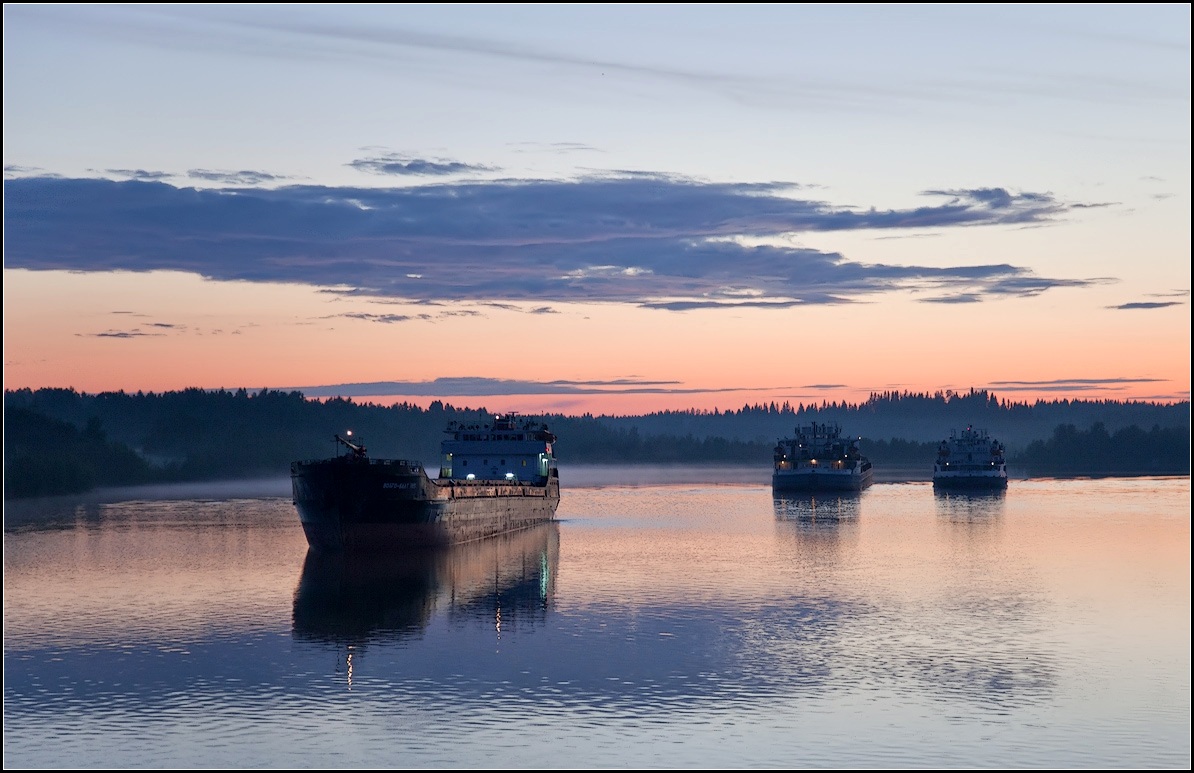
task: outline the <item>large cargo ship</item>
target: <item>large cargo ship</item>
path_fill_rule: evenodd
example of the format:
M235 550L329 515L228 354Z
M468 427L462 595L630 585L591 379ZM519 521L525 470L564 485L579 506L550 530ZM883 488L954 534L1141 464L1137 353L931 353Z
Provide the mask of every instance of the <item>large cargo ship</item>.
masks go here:
M796 436L779 440L774 450L773 491L860 491L873 483L873 469L870 460L861 454L857 438L847 439L842 437L840 426L835 423L814 423L796 428Z
M560 499L559 479L553 448L556 438L543 423L517 420L513 414L498 416L489 424L450 423L441 446L442 456L438 478L431 478L419 461L369 458L364 444L336 434L335 438L344 452L330 458L291 463L292 496L310 547L318 551L374 550L458 544L524 529L553 519Z
M1003 445L991 437L988 432L969 426L960 432L953 430L949 438L941 442L933 471L933 486L939 489L1006 489L1008 481Z

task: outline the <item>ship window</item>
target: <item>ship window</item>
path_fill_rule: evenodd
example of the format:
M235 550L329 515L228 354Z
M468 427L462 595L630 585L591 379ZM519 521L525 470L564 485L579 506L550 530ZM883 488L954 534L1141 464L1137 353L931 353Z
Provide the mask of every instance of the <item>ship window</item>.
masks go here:
M527 465L527 460L525 459L523 459L521 465L524 467L528 466Z
M500 461L500 465L503 466L505 466L506 462L505 458Z
M468 460L467 459L463 459L461 462L462 467L463 466L467 466L468 462Z

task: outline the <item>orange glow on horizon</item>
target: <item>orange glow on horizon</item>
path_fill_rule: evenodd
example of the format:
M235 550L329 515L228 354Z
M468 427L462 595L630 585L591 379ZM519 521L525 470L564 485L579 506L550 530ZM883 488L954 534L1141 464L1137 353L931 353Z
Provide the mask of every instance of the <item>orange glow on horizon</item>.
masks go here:
M670 312L607 304L552 304L551 313L467 303L419 305L346 297L305 286L210 282L191 275L164 272L91 274L5 270L5 388L73 388L82 392L205 389L291 389L392 382L426 384L438 379L475 378L533 385L525 391L503 387L488 395L386 395L353 397L354 402L428 404L437 400L460 407L527 413L634 415L659 411L722 411L763 404L863 403L874 392L923 393L985 389L1015 404L1068 399L1188 402L1190 377L1188 306L1141 312L1100 312L1073 319L1026 299L973 304L962 310L896 298L883 303L770 310L753 309ZM388 325L345 315L381 309L406 320ZM568 382L553 392L551 382Z

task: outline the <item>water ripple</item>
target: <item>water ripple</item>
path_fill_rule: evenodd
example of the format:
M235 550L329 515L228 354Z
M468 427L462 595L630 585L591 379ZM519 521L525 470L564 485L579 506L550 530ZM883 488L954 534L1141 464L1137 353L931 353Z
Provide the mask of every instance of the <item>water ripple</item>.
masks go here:
M19 767L1099 767L1186 767L1189 762L1189 480L1053 482L1017 481L1001 499L937 498L925 484L878 484L850 500L781 501L765 485L692 481L671 485L576 487L562 504L559 525L465 550L374 564L309 556L291 504L277 497L101 501L69 512L51 508L44 528L32 516L5 534L5 763Z

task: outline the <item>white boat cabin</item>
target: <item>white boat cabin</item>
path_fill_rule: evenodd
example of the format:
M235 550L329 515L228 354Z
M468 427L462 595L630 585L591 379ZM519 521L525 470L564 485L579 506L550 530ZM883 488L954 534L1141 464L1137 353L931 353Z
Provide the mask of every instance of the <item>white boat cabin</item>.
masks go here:
M522 482L541 484L554 474L556 464L552 446L557 437L548 430L547 425L531 421L518 422L512 413L495 417L491 424L468 424L452 422L445 431L452 436L441 443L440 479Z

